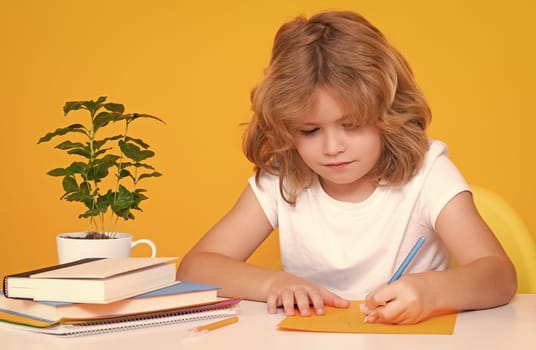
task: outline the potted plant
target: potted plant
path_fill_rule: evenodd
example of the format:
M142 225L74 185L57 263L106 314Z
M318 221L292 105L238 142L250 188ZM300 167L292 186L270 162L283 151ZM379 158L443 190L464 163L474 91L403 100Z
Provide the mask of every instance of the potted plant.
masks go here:
M143 118L165 123L161 118L149 114L127 113L123 104L106 101L107 97L100 97L95 100L79 101L70 101L65 103L63 110L65 116L74 111L85 111L86 123L74 123L47 133L38 140L38 144L60 137L74 137L59 143L54 147L76 158L69 165L49 170L48 175L61 178L63 190L62 200L81 203L85 209L79 214L79 218L89 219L89 231L63 234L57 235L58 251L60 263L66 262L86 257L98 257L129 256L131 247L141 243L150 244L153 257L156 253L156 248L151 240L132 241L132 235L115 232L115 224L120 220L130 220L135 219L134 211L142 211L140 203L147 199L146 190L139 185L142 180L162 175L147 161L156 155L144 141L129 134L132 123Z

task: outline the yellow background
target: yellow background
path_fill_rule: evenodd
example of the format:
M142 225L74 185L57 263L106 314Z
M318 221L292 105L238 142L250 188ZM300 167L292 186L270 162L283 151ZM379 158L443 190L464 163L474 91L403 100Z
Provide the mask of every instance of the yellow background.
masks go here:
M1 183L0 276L56 262L55 234L85 230L88 223L77 218L81 206L58 200L62 193L59 179L44 175L48 170L66 164L68 160L62 152L53 149L55 143L35 144L44 133L75 121L61 113L64 101L96 98L104 94L112 101L124 103L128 111L155 114L166 120L167 125L141 121L131 134L151 144L157 155L154 163L165 176L145 183L150 199L142 204L144 212L120 227L120 231L133 233L136 238L150 238L157 244L160 256L182 256L212 224L228 210L246 183L252 167L241 154L241 123L249 119L249 93L267 65L273 37L280 24L300 13L309 14L322 9L345 8L359 11L380 28L408 59L432 107L433 118L430 136L448 142L451 157L470 182L493 189L510 202L522 215L532 232L536 234L536 219L532 202L536 193L534 84L536 80L535 7L531 1L381 1L377 0L225 1L37 1L3 1L0 21ZM255 262L268 265L277 245L273 236L253 258ZM134 255L148 254L143 248L136 248Z

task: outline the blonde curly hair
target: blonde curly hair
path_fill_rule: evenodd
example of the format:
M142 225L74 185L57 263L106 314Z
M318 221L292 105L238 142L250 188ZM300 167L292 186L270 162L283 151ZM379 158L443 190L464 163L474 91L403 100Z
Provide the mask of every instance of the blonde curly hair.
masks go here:
M314 181L316 174L306 166L293 145L292 124L306 110L315 105L315 89L325 88L336 94L359 125L372 125L379 128L382 142L382 155L369 175L383 185L400 185L408 181L418 170L421 165L428 146L426 131L431 119L431 110L416 83L412 71L404 57L390 44L379 30L359 14L345 11L333 11L316 14L308 19L301 16L281 26L275 37L270 63L262 80L251 92L251 106L253 115L245 130L243 138L243 150L247 158L254 164L257 180L263 172L279 176L281 196L290 204L294 205L299 192Z

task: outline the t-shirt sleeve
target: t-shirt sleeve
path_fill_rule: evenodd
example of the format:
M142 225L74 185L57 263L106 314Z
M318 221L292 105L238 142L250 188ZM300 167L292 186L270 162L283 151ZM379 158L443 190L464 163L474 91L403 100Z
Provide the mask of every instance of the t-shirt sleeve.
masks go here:
M431 167L429 172L423 185L421 196L421 204L427 218L435 231L436 221L440 213L450 200L455 197L458 193L465 191L470 191L469 186L461 173L455 165L449 158L446 151L439 155Z
M248 182L264 212L271 225L275 229L278 225L278 220L277 209L279 193L279 178L272 175L263 175L259 177L259 182L257 182L254 175L249 178Z

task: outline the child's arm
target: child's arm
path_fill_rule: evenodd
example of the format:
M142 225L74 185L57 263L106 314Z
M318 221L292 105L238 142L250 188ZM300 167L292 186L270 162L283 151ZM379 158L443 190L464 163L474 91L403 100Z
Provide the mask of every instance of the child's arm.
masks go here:
M222 287L218 294L222 296L239 296L245 299L266 301L269 312L275 313L278 306L283 306L286 314L293 314L295 303L302 315L308 315L310 303L318 313L323 313L323 305L347 307L349 302L322 288L300 278L276 269L268 269L245 263L248 258L273 230L251 188L247 186L234 206L187 254L182 260L177 273L177 278L214 284Z
M404 323L415 323L434 315L456 310L480 309L498 306L509 302L516 292L517 284L515 268L490 229L480 216L469 192L462 192L455 196L443 209L436 222L436 229L458 266L445 271L434 271L405 275L394 283L381 287L367 296L364 310L368 315L367 322Z

